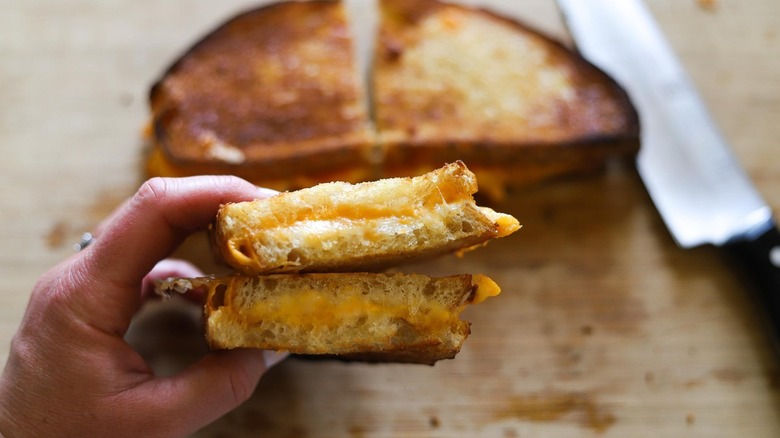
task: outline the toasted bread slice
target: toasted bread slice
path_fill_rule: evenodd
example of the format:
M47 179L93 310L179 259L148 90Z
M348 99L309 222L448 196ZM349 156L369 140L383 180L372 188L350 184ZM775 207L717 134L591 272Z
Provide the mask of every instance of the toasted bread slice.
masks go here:
M483 188L500 198L505 185L524 185L564 174L588 170L601 166L610 156L635 154L638 148L638 117L626 94L610 77L564 46L528 26L485 10L430 0L381 0L381 18L373 69L373 110L380 143L384 151L383 174L388 176L413 174L456 159L465 160L477 175Z
M194 287L206 286L207 292L205 308L207 340L212 349L253 348L287 351L300 354L338 356L366 361L400 362L430 364L456 356L470 332L469 324L458 317L467 304L477 303L501 291L490 278L479 275L463 275L435 278L419 274L332 273L328 274L279 274L253 277L237 276L210 278L170 280L158 286L159 291L176 290L181 292Z
M282 189L335 179L353 181L364 180L373 176L370 157L374 142L364 91L358 74L352 40L343 5L339 1L280 2L240 14L220 26L192 47L165 72L164 76L151 88L150 99L152 116L150 141L153 147L147 163L148 174L159 176L181 176L199 174L235 174L258 184Z
M357 271L385 267L413 259L432 256L465 249L512 233L521 227L515 217L477 206L472 196L477 190L477 180L462 162L455 162L424 175L413 178L395 178L355 184L340 182L327 183L261 200L223 205L219 210L212 232L214 246L229 265L247 275L275 272L306 272Z

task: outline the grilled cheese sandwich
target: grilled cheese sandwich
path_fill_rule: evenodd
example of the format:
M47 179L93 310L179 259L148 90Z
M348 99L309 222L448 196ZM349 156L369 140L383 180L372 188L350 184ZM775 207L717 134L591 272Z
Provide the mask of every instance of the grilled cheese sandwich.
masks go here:
M501 289L489 278L479 275L462 275L437 278L419 274L331 273L309 274L275 274L255 277L241 276L170 280L158 287L162 290L186 290L196 287L207 287L207 296L205 308L207 341L213 349L256 348L288 351L296 354L336 356L367 361L399 362L432 364L439 360L452 358L457 354L470 331L470 324L460 319L460 315L467 306L499 294Z
M432 0L380 0L381 12L367 94L359 75L345 8L339 1L281 2L242 13L217 28L180 57L153 87L150 96L152 119L148 137L151 147L146 163L148 176L184 176L202 174L232 174L278 191L301 188L329 181L357 182L395 176L419 175L450 161L464 160L479 177L484 195L500 200L508 188L542 182L559 176L596 171L614 157L634 156L639 146L638 116L625 92L607 75L568 48L528 25L483 9Z
M477 206L472 195L477 191L477 182L474 174L461 162L455 162L423 175L412 178L394 178L353 185L341 182L325 183L306 189L281 194L265 200L223 205L219 210L213 232L213 240L223 259L244 274L253 275L274 272L313 272L376 269L415 259L435 256L443 253L466 250L494 238L501 238L514 232L521 226L512 216L496 212L489 208Z

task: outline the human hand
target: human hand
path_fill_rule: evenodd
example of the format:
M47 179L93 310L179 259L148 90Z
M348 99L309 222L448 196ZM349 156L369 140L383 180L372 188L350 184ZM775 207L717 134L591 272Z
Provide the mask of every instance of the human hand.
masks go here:
M170 254L187 235L212 221L221 203L268 197L274 193L233 177L193 177L177 179L154 179L147 182L102 225L95 242L43 275L34 288L20 327L13 340L9 357L0 381L0 434L7 438L30 436L57 436L166 437L187 435L210 423L249 398L263 373L280 358L279 354L247 349L212 352L179 374L169 377L157 377L139 354L123 339L132 319L151 290L152 279L170 276L190 276L194 273L189 265L178 263L158 263Z

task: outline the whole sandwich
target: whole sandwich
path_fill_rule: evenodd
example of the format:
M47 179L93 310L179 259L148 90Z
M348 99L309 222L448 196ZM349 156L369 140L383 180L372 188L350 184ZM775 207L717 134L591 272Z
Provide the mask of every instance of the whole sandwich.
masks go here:
M432 364L436 361L455 357L470 332L470 324L459 317L468 304L476 304L500 292L498 285L486 276L466 274L440 277L409 273L385 273L380 270L413 260L473 249L495 238L507 236L521 227L514 217L477 206L472 196L477 190L476 178L462 162L456 162L415 178L393 178L358 184L332 182L255 201L222 205L211 230L213 247L238 273L232 276L166 280L157 285L161 293L203 287L207 290L204 310L207 343L214 349L255 348L287 351L298 354L336 356L356 360Z
M179 176L203 174L233 174L265 187L286 191L332 180L359 182L378 178L421 174L449 161L464 160L480 180L481 194L500 201L512 189L564 176L594 172L615 158L632 158L639 149L639 119L627 94L612 78L571 49L542 32L511 17L456 1L424 0L379 0L376 33L352 33L364 16L350 16L342 0L304 1L279 1L242 12L216 27L176 59L150 90L149 153L146 162L147 176ZM367 74L361 74L356 50L359 41L374 41L364 55L373 60Z

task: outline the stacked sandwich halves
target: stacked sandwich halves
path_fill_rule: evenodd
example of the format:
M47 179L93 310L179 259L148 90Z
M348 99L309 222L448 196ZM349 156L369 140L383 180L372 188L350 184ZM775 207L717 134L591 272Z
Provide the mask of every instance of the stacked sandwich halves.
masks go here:
M364 88L358 72L350 29L342 3L335 1L289 2L273 4L238 15L213 31L180 57L152 88L149 174L167 176L218 173L236 174L258 184L284 190L335 180L355 182L385 177L418 174L456 160L464 160L479 178L484 190L499 198L506 187L533 183L557 176L597 169L612 156L634 155L638 148L638 117L624 91L612 79L571 50L527 26L489 11L431 0L380 0L380 22L369 86Z
M521 228L516 218L476 205L472 196L477 190L477 180L462 162L455 162L416 178L393 178L357 184L327 183L257 201L222 205L211 231L213 246L226 262L240 273L220 278L172 279L157 284L160 292L180 291L204 286L207 291L205 309L207 340L212 348L260 348L312 355L333 355L350 359L432 364L441 359L454 358L470 332L470 325L459 316L467 305L478 303L501 292L496 283L486 276L468 274L440 277L409 273L383 273L379 271L411 260L474 249L492 239L506 236Z

